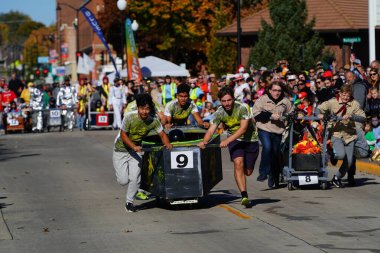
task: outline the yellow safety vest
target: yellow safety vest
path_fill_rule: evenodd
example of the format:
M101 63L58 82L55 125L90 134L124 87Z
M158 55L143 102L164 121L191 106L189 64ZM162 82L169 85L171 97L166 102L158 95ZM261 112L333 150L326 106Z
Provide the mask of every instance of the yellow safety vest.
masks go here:
M165 105L166 105L166 91L167 85L163 85L162 92L162 104ZM172 100L175 99L175 91L176 85L175 83L171 83L170 85L171 93Z
M85 112L85 108L86 98L82 99L79 100L79 104L78 113L84 114L83 113ZM87 87L84 85L82 86L80 86L79 91L79 95L82 96L84 95L87 96L86 91L87 91Z
M197 97L196 92L198 87L196 87L192 89L190 93L190 99L193 100L197 99Z

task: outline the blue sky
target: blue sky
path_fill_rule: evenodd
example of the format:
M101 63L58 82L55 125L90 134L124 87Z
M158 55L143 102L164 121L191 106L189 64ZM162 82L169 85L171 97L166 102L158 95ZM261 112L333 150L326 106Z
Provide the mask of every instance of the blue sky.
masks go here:
M6 13L12 10L21 12L30 16L33 20L46 24L44 25L48 25L55 23L56 9L56 0L0 0L0 13Z

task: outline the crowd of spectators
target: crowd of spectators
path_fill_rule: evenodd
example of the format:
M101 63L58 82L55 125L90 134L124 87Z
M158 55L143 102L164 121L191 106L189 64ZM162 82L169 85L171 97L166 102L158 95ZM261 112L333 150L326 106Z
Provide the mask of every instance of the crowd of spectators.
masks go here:
M337 96L337 92L344 83L352 86L354 99L358 101L361 107L365 111L368 118L367 126L377 127L373 124L379 116L380 106L379 90L380 86L379 69L379 61L373 61L368 67L364 67L359 59L351 57L351 64L338 68L334 60L330 65L324 62L317 62L315 67L301 72L294 72L286 60L279 60L275 69L268 69L264 66L258 69L240 66L236 72L224 75L219 77L204 70L196 76L187 78L166 76L161 78L150 79L144 78L139 84L133 81L121 80L122 93L122 111L126 108L129 103L133 102L137 94L149 93L163 112L167 103L175 98L176 88L179 84L184 83L190 86L190 98L197 105L199 114L206 121L210 121L214 112L220 104L217 94L221 87L229 86L234 89L235 99L247 104L252 107L257 100L266 93L267 87L274 81L279 81L283 83L286 95L297 109L307 115L312 115L319 104ZM38 89L41 94L42 109L47 109L57 107L57 97L60 87L59 83L39 85L32 83L25 84L13 73L11 78L7 82L5 78L0 78L0 111L3 115L9 110L12 101L16 101L16 107L20 110L32 107L30 100L34 90ZM84 118L88 112L88 102L92 111L103 112L112 110L112 100L116 97L111 97L110 92L115 80L109 80L106 75L98 84L91 84L86 78L81 78L78 84L70 83L75 89L75 104L77 122L76 126L82 130ZM4 129L4 125L1 121L0 129ZM375 139L380 139L380 136L375 136ZM114 125L114 129L121 126ZM190 118L189 123L194 122Z

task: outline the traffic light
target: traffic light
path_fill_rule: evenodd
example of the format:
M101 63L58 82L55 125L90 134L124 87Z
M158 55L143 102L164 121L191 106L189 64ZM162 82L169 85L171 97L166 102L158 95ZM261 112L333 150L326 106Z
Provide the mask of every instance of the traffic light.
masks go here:
M39 78L40 76L40 71L38 68L35 72L36 78Z
M100 57L101 66L102 65L106 64L105 63L104 58L104 51L102 51Z
M49 73L48 69L44 68L46 69L43 69L43 76L46 77L48 76L48 71Z

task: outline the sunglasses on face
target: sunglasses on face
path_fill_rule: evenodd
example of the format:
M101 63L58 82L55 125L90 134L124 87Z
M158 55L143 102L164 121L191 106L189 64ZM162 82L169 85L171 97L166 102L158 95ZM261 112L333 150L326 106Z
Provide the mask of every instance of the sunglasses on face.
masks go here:
M378 74L376 73L370 73L370 76L374 76Z

